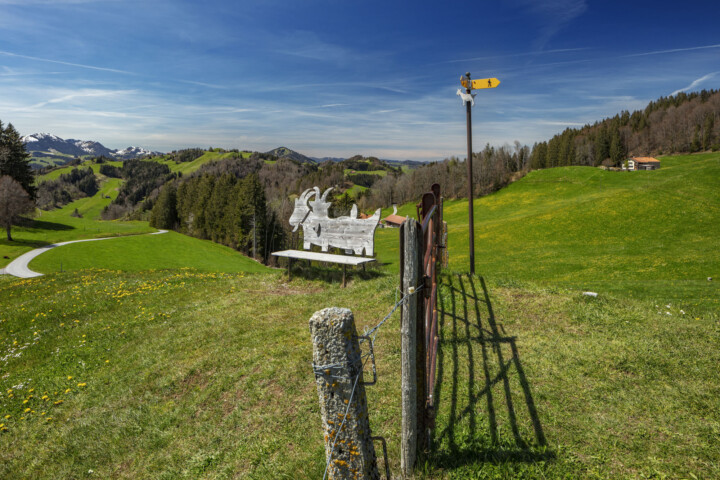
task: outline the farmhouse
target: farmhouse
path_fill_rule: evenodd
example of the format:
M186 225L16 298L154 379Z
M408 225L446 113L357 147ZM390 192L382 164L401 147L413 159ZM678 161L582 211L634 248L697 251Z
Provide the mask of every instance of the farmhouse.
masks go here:
M650 157L633 157L627 160L628 167L626 168L629 170L655 170L660 168L660 161L654 158Z
M406 217L401 216L397 215L397 206L393 204L393 213L384 218L382 221L385 227L399 228L406 219Z

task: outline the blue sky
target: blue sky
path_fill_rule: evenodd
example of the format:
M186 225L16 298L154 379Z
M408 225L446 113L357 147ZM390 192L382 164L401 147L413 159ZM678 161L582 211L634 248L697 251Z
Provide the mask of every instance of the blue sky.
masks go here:
M0 121L13 123L22 135L45 131L66 138L97 140L114 149L135 145L165 151L192 146L236 148L264 151L282 145L312 156L372 155L396 159L437 160L453 155L465 157L465 113L457 92L460 76L468 70L474 78L497 77L503 83L496 89L479 91L473 111L475 147L542 141L570 126L580 126L626 110L642 109L648 101L680 91L720 88L720 3L713 1L670 2L664 1L508 0L500 2L415 2L319 0L286 1L74 0L0 0Z

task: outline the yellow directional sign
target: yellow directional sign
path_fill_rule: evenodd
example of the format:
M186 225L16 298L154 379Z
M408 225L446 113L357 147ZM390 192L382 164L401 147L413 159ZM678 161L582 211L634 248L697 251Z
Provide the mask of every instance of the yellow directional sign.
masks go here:
M468 80L466 77L462 77L461 82L464 88L479 89L496 88L501 82L496 78L474 79L471 82L472 87L468 87Z

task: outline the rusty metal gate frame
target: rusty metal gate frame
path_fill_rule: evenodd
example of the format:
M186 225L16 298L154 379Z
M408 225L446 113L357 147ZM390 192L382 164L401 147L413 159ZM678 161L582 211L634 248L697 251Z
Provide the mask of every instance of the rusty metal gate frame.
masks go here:
M424 277L424 310L426 368L425 389L426 396L425 409L425 426L428 435L427 440L429 447L430 433L434 429L435 409L435 400L433 396L435 380L438 339L437 295L439 262L442 255L441 251L444 247L443 242L443 200L441 196L440 184L432 184L431 191L424 194L421 201L416 207L422 227L423 245L423 260L422 265Z

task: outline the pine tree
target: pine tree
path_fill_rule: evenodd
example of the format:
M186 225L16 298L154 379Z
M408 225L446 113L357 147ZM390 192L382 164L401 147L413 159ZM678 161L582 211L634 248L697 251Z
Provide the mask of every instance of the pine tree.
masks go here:
M173 182L168 182L162 189L152 209L150 221L150 225L156 228L165 229L175 229L178 225L177 198L177 190Z
M30 155L26 152L24 144L19 134L12 124L8 124L7 128L2 128L2 123L0 120L0 176L7 175L17 181L28 194L31 200L35 201L37 189L34 185L34 173L30 164Z
M695 127L693 137L690 148L690 152L692 153L697 152L701 149L701 145L700 132L701 129L699 124L696 124Z
M610 144L610 150L609 152L610 158L614 166L620 166L625 158L625 150L623 142L620 134L618 130L615 130L612 135L612 138Z
M595 166L599 165L605 160L610 157L608 136L606 128L604 124L597 132L595 139L594 145L595 151Z
M708 113L705 117L703 128L703 143L702 141L703 150L710 150L713 140L714 115L712 113Z

